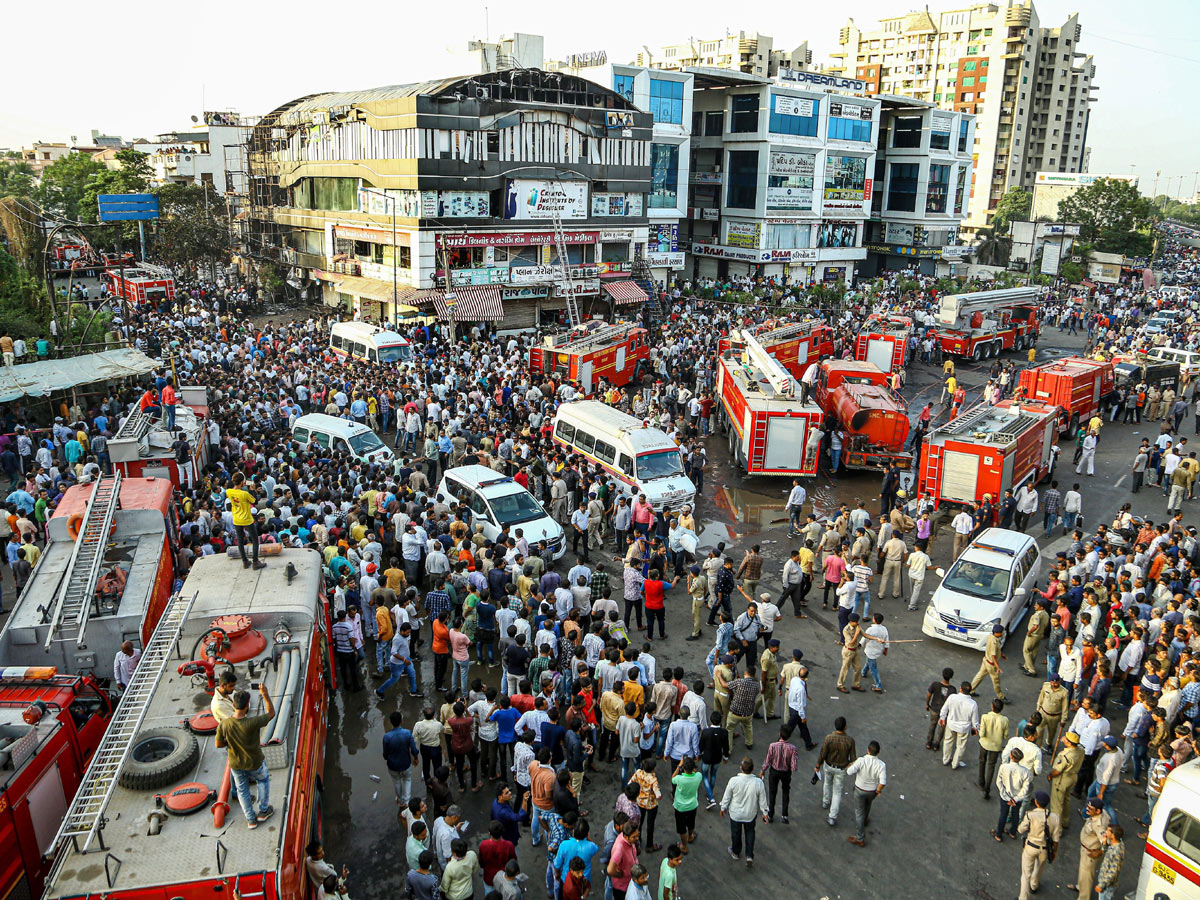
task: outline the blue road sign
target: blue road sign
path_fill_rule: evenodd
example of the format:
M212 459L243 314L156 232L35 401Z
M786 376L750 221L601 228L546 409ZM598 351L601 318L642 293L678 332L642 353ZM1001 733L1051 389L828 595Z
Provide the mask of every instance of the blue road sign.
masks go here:
M158 199L155 195L142 193L129 193L125 194L110 194L98 195L99 220L103 222L155 219L159 217Z

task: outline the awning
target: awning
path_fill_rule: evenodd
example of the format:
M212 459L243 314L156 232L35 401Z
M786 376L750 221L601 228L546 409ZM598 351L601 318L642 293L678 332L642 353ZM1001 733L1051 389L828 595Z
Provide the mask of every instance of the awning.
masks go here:
M603 289L613 300L616 305L640 302L646 302L649 298L643 289L633 281L624 280L602 284Z
M447 306L445 294L441 291L434 295L434 304L441 318L462 322L485 321L498 321L505 317L498 287L491 285L484 286L467 286L455 288L456 301Z
M42 397L57 391L63 391L83 385L135 376L151 372L161 364L134 348L123 348L85 355L0 368L0 402L8 402L24 397Z
M395 293L402 293L403 287L394 292L392 283L371 278L347 275L337 282L337 290L383 303L394 303Z

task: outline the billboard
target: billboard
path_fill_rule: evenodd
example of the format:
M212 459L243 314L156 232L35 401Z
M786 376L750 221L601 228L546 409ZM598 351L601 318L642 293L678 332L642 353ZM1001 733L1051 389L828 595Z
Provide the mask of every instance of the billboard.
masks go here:
M644 207L643 194L639 193L597 193L592 194L591 210L592 217L642 216Z
M766 210L771 211L807 211L812 209L816 156L813 152L772 151L769 156L768 183L766 193Z
M863 106L841 102L831 102L829 105L829 115L834 118L839 118L859 120L871 120L873 115L873 108L868 106Z
M824 187L824 207L840 209L861 209L867 197L866 161L864 157L830 155L826 160Z
M817 248L840 248L855 247L858 228L857 223L845 222L826 221L818 224L817 235Z
M550 181L538 179L512 179L508 182L505 198L505 219L550 219L557 213L563 219L583 219L588 217L588 183L583 181Z
M809 118L813 117L813 100L804 98L798 98L781 95L774 95L774 111L779 114L798 116Z
M755 222L729 222L727 226L726 239L727 245L736 247L755 248L759 247L761 242L761 223Z

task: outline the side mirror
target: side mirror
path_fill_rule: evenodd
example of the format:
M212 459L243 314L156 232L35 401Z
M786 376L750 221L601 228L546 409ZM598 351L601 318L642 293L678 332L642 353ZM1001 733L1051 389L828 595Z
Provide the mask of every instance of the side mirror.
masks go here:
M1023 597L1028 593L1024 587L1019 587L1014 590L1014 597Z
M939 578L944 578L946 574L944 568L939 567L935 569L935 571Z

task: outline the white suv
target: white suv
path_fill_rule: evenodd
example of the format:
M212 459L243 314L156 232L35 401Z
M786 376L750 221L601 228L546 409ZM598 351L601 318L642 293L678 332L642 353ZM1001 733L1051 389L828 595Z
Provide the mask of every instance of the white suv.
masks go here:
M471 525L481 524L486 538L496 540L505 524L513 538L518 527L522 529L523 535L532 547L544 539L556 560L565 552L565 535L563 527L554 521L533 495L513 479L482 465L470 465L453 468L446 471L436 490L446 499L455 497L466 502L471 509Z
M923 633L946 641L980 649L984 648L995 624L1000 624L1011 634L1031 604L1033 592L1041 571L1041 554L1035 539L1023 533L999 528L988 528L979 535L944 574L927 607L922 626Z

